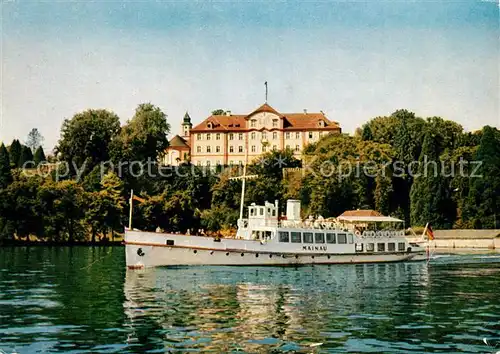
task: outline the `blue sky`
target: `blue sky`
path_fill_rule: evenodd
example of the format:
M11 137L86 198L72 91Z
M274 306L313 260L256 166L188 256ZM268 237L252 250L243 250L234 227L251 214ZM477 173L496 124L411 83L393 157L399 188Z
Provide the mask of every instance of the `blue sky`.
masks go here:
M8 1L2 3L2 95L0 139L8 143L15 137L24 140L30 129L36 126L46 138L45 147L50 150L57 142L62 121L87 108L107 108L117 113L123 122L132 117L135 107L142 102L152 102L164 110L175 134L186 109L196 123L204 119L212 109L224 108L236 113L248 113L264 102L264 80L269 82L269 104L283 112L323 110L332 120L339 121L345 132L351 132L372 117L389 114L399 108L406 108L423 117L436 115L459 122L468 130L478 129L487 124L499 126L499 4L489 1L417 1L229 2L145 2L60 2Z

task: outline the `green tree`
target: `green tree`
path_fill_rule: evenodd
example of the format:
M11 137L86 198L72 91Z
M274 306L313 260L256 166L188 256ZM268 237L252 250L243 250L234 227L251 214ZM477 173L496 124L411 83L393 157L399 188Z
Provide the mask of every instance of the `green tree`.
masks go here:
M114 146L113 156L115 160L130 161L140 161L145 162L149 160L155 162L168 146L168 142L167 135L171 129L166 119L166 114L162 112L160 108L150 103L139 104L136 110L134 117L123 127Z
M0 146L0 189L6 188L12 181L12 176L11 171L9 154L4 144L3 144L1 145Z
M94 167L102 162L109 160L109 155L110 145L112 141L117 135L120 130L120 125L119 118L115 113L105 110L95 110L91 109L80 113L75 114L72 119L66 119L63 123L61 130L61 137L55 149L56 154L60 160L68 163L73 174L78 170L82 170L85 174L92 170Z
M489 126L484 126L480 144L475 155L475 161L480 164L479 171L475 171L475 176L471 176L470 181L470 188L466 212L466 217L472 221L472 226L476 228L495 228L499 227L500 209L500 130Z
M46 162L46 157L42 146L38 146L38 147L36 150L33 158L36 166L39 166L40 164L41 163Z
M18 163L20 159L22 151L22 146L19 141L20 140L14 139L9 148L10 160L11 166L15 168L18 167Z
M227 112L223 109L217 109L215 110L214 110L210 113L213 113L211 114L215 116L216 115L225 115L226 113Z
M439 157L440 146L439 139L434 136L430 131L425 136L419 163L418 173L411 188L411 224L422 226L428 222L436 228L451 228L455 219L456 208L453 202L449 186L449 182L443 176L442 166Z
M32 152L30 148L26 146L22 146L22 150L21 155L18 162L18 167L21 168L26 167L31 168L34 166L33 161L33 156Z
M26 146L28 146L32 151L33 152L42 145L44 139L40 132L39 132L37 128L33 128L29 133L26 142Z

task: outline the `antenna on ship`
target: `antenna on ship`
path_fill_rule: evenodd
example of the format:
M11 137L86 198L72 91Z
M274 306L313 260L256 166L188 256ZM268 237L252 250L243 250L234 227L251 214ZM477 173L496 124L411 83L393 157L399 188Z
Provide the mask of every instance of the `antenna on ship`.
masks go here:
M242 188L240 206L240 214L239 219L243 219L244 203L245 191L246 183L246 179L251 179L256 178L259 176L257 175L246 175L246 169L248 161L248 146L245 146L245 159L243 167L243 175L241 176L228 178L231 180L242 180Z

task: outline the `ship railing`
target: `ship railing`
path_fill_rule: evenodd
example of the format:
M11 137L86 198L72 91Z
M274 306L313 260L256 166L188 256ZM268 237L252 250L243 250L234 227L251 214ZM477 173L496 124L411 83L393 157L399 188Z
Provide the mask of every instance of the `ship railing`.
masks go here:
M404 230L381 230L377 231L364 231L360 236L363 238L393 238L404 237L405 235Z

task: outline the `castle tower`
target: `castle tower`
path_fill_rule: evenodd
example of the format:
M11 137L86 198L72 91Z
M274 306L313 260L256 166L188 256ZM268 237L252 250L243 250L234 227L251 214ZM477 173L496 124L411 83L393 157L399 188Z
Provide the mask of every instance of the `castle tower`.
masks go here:
M183 121L181 125L182 136L185 140L189 140L190 134L190 130L192 127L191 119L187 111L184 116Z

